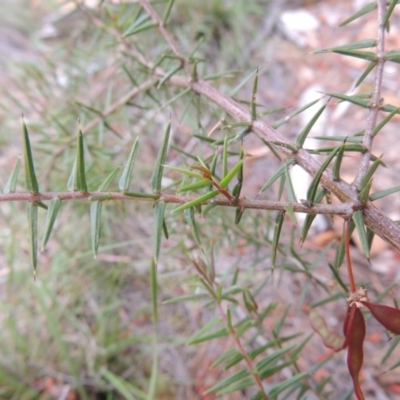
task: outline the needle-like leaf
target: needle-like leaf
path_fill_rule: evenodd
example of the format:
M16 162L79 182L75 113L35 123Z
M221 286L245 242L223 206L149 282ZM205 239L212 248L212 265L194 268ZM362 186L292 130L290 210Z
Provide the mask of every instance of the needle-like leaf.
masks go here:
M47 211L45 230L42 243L41 252L44 249L48 241L54 225L56 219L61 205L61 199L57 197L51 200Z
M161 147L159 151L158 155L152 175L151 182L152 189L154 193L158 193L161 189L161 185L163 173L163 165L165 164L165 160L168 147L169 138L171 129L171 121L169 121L166 129Z
M91 205L91 234L92 250L94 258L96 260L98 250L100 237L101 233L101 223L102 201L94 201Z
M139 142L139 138L137 137L133 144L126 163L123 170L121 177L119 181L119 190L124 192L129 190L130 183L132 172L133 167L135 160L138 148Z
M8 180L5 186L4 185L3 193L14 193L16 190L17 181L21 163L20 157L18 157L18 159Z
M37 204L33 203L29 203L28 208L28 220L29 228L30 248L31 264L33 269L33 273L34 279L36 279L37 261L37 226L38 212L38 208Z
M31 147L27 127L23 119L22 121L23 133L24 150L25 170L25 175L26 185L29 192L34 193L38 193L39 189L37 180L35 172Z

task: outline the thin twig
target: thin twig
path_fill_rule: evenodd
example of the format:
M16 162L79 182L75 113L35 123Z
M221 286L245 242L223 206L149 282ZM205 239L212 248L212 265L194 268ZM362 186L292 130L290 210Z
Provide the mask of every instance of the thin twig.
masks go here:
M362 156L361 159L357 175L354 181L353 185L358 188L363 177L366 173L368 169L372 151L373 138L372 134L377 122L378 115L381 105L381 96L383 73L385 61L385 26L383 25L383 21L386 9L386 0L377 0L378 10L378 24L377 47L377 61L375 79L374 88L371 100L364 137L362 142L366 150Z
M21 201L36 202L47 201L57 197L63 200L98 200L102 201L121 200L127 201L131 200L152 201L162 200L167 203L182 204L195 200L198 197L193 195L188 196L184 196L172 194L148 195L140 193L134 193L126 194L119 192L99 192L97 191L84 193L76 191L77 192L49 192L33 194L34 193L14 193L0 194L0 202L8 202ZM294 212L313 214L336 215L344 217L350 216L353 211L353 203L347 203L335 205L327 204L317 204L310 206L298 203L258 200L244 199L239 199L234 202L230 201L227 198L219 197L202 204L214 204L220 206L247 209L269 210L276 211L285 211L288 207L292 207Z

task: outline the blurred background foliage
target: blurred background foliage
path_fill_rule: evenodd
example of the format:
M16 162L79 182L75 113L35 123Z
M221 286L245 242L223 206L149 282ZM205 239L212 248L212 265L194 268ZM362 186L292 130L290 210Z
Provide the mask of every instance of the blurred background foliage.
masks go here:
M1 282L0 399L146 399L152 368L154 329L152 322L149 273L153 242L153 212L149 202L106 202L103 206L101 247L95 261L91 251L89 202L77 201L63 204L50 241L40 256L37 281L33 282L30 266L25 203L2 204L0 208ZM83 127L100 118L85 134L88 186L93 191L116 166L124 165L135 137L140 136L140 146L130 186L136 191L148 191L151 173L168 119L172 118L173 134L166 164L185 167L194 162L190 154L211 157L215 149L192 135L205 136L221 117L221 110L192 94L164 85L159 89L152 87L119 107L105 119L100 117L103 112L133 88L149 78L149 71L124 52L118 36L128 31L140 12L137 2L95 1L83 3L70 1L1 0L5 11L0 17L3 34L0 42L1 84L1 182L6 181L21 151L20 114L24 114L30 133L41 191L65 191L74 160L78 118ZM235 346L229 337L189 347L186 342L217 315L212 301L175 302L171 299L184 295L207 296L195 271L207 253L206 269L216 276L216 281L224 293L234 286L241 289L226 295L234 306L233 315L236 321L252 320L251 330L246 332L245 344L252 348L270 343L270 348L279 349L289 344L293 346L284 361L272 365L276 372L268 383L269 388L314 366L306 354L310 332L302 306L322 298L328 302L346 295L324 259L333 255L333 241L318 251L298 247L299 229L286 217L278 250L279 268L271 275L271 252L276 214L262 211L246 211L239 226L234 224L235 210L216 208L197 220L201 243L199 247L182 215L170 216L168 205L166 221L170 239L163 240L158 271L160 314L158 344L160 373L156 383L157 399L213 399L214 394L202 395L205 390L230 375L219 366L209 369L219 355ZM274 22L281 9L294 4L266 0L242 1L209 0L203 1L176 0L169 22L185 53L190 53L198 42L199 75L215 76L214 85L228 94L261 64L266 64L259 74L273 89L291 68L279 59L273 72L265 60L285 50L285 40ZM342 378L339 370L332 383L325 375L314 377L311 371L296 387L306 393L302 398L326 398L334 387L333 399L348 392L352 384L334 386ZM131 46L154 62L169 53L162 37L151 30L125 38ZM256 165L245 184L247 192L255 195L279 164L279 160L270 157L254 161ZM282 94L261 96L260 111L280 106L287 93L285 86ZM180 182L176 174L167 171L163 183L167 190L175 190ZM235 94L235 99L248 103L251 96L251 80ZM247 399L256 393L251 387L219 398ZM160 66L167 71L177 67L177 59L165 57ZM229 149L233 164L237 159L241 143L233 143ZM248 138L253 149L266 147L258 138ZM43 233L45 211L39 210L39 234ZM287 113L284 108L273 114L276 121ZM276 199L280 187L276 185L269 197ZM156 8L162 13L166 3L160 1ZM217 132L213 138L222 139L225 132ZM18 190L25 190L22 178ZM114 182L109 190L118 190Z

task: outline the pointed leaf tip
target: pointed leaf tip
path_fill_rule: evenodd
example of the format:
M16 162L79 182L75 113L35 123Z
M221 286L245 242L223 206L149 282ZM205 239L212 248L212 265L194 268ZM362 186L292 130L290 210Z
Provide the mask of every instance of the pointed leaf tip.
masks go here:
M25 176L27 189L32 193L38 193L39 191L38 184L35 172L33 159L31 146L28 132L27 127L24 120L22 118L23 135L24 149L25 171Z

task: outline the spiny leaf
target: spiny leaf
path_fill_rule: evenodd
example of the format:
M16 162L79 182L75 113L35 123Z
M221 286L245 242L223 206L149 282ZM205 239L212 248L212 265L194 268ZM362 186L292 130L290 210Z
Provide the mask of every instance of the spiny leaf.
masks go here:
M183 192L195 190L203 188L210 186L211 181L209 180L211 179L201 179L200 181L194 182L183 186L178 189L177 192L178 194Z
M345 237L344 233L341 237L341 240L338 246L336 251L334 263L334 267L335 271L338 271L343 262L345 254L345 243L344 239ZM353 221L349 221L349 228L348 226L349 232L349 237L354 232L355 226Z
M229 94L230 97L233 97L244 85L258 73L258 68L252 72L239 83Z
M353 213L352 218L354 222L360 239L363 252L365 257L368 259L370 258L370 254L367 236L366 233L364 226L364 220L362 210L358 210Z
M29 203L28 208L28 220L29 226L30 248L31 264L33 269L33 273L34 279L36 279L37 259L37 226L38 212L38 208L37 204L33 203Z
M76 190L85 193L87 192L87 188L85 168L84 151L83 136L81 128L79 128L79 132L77 140L77 150L76 161L74 181L74 190Z
M116 167L107 177L99 187L98 186L98 191L107 191L110 185L118 173L120 169L120 167Z
M316 214L307 214L304 222L303 225L301 236L301 241L303 244L306 238L307 238L308 232L316 216ZM326 190L322 188L317 190L314 201L315 204L319 204L325 196L326 194Z
M287 185L288 196L289 202L297 202L297 201L291 178L289 172L288 166L285 162L284 164L284 169L285 177Z
M241 381L246 378L249 377L249 372L246 368L237 372L231 376L227 378L224 379L205 391L204 394L205 395L224 389L236 383ZM250 383L253 383L252 379Z
M198 231L197 225L195 219L194 213L194 209L193 207L184 210L184 217L190 228L193 236L197 244L200 248L202 247L200 237Z
M315 51L312 53L316 54L329 52L333 52L339 50L343 50L347 51L352 50L375 47L376 45L376 40L372 39L365 39L363 40L354 42L345 44L345 45L333 47Z
M48 208L46 220L45 231L42 244L41 250L42 252L47 243L54 225L56 219L61 205L61 199L57 197L56 197L51 200Z
M352 15L340 24L339 27L342 27L359 18L363 16L377 8L377 3L375 2L373 2L368 4L358 11Z
M132 175L132 171L136 156L138 148L139 140L138 136L133 144L126 163L123 170L121 177L119 181L119 190L124 192L128 190L129 190L131 175Z
M385 58L386 61L392 61L390 62L400 63L400 51L395 50L391 50L386 53Z
M254 82L253 86L253 90L252 94L250 110L251 110L251 118L252 120L256 120L257 119L256 104L256 98L258 83L258 68L257 68Z
M226 188L232 179L236 176L237 176L242 167L243 163L243 160L239 160L239 161L226 175L220 182L220 187L222 188Z
M375 53L371 52L352 50L335 50L332 52L343 55L357 58L367 60L372 62L376 62L377 60L377 56Z
M165 74L159 82L157 86L157 89L160 89L165 82L166 82L174 75L183 68L181 64L173 68L169 71L165 73Z
M278 179L283 175L285 174L285 165L294 165L295 163L296 162L292 159L288 159L283 162L285 163L281 165L275 173L262 187L259 192L259 194L260 194L266 190Z
M296 110L289 114L285 117L275 122L272 126L275 129L279 128L281 125L288 121L295 116L299 114L307 109L311 107L319 101L321 100L319 99L317 99Z
M17 181L21 163L20 157L18 157L18 159L8 180L5 186L4 185L3 193L14 193L16 190Z
M217 190L213 190L201 196L178 207L172 211L173 214L194 206L200 205L206 201L212 198L217 196L220 192Z
M382 21L382 26L388 26L389 20L392 13L395 7L398 4L398 0L392 0L391 4L389 6L386 11L386 12Z
M319 184L323 173L328 166L332 159L334 158L341 147L342 146L337 146L331 153L322 164L321 166L315 174L309 187L307 193L307 200L310 204L314 204L315 197L317 190Z
M371 179L373 175L379 166L380 164L381 166L382 162L381 158L377 158L369 168L361 180L359 185L358 190L361 191L364 187Z
M96 259L98 250L101 231L101 220L102 202L100 201L94 201L91 206L91 234L92 250L94 258L95 259Z
M400 186L395 186L395 187L388 189L376 192L370 195L370 201L374 201L376 200L384 197L397 192L400 191Z
M163 230L164 216L166 204L164 200L159 200L156 204L154 208L154 233L153 238L154 242L153 252L153 256L155 264L157 267L158 260L161 244L162 232Z
M170 14L171 11L174 3L174 0L170 0L164 13L162 18L163 24L166 24L169 18Z
M376 126L372 132L372 137L373 137L386 125L395 114L399 113L400 109L400 107L396 108L392 111Z
M75 158L71 173L68 180L67 185L67 189L70 191L74 191L76 186L75 184L76 166L76 158Z
M354 86L354 88L357 88L364 80L370 73L375 67L377 64L377 62L371 62L356 82Z
M156 161L151 180L151 184L153 192L158 193L161 189L161 185L163 173L163 166L165 162L171 128L171 121L169 121L165 132L161 148L160 148L158 156Z
M340 175L341 163L343 158L345 147L345 143L343 143L339 148L338 152L334 165L332 169L332 174L333 178L335 181L339 181L340 179Z
M123 35L124 38L129 36L137 34L146 30L148 30L157 27L157 23L152 21L145 22L143 21L144 22L134 28L133 27Z
M136 400L137 397L142 400L146 400L147 396L145 392L135 386L131 383L114 374L110 371L105 368L101 366L100 373L110 384L118 392L122 395L124 399L129 400Z
M275 220L275 224L273 240L272 245L272 255L271 259L272 267L272 272L274 271L275 265L277 252L279 241L281 231L284 220L284 217L285 213L280 211L281 212L278 212Z
M170 166L168 165L164 165L164 167L180 173L186 176L193 177L198 179L202 179L203 177L202 175L196 172L189 170L177 167Z
M152 311L153 321L156 326L158 322L158 293L157 272L157 266L154 257L151 258L150 280L150 287L151 297Z
M298 136L296 142L297 146L300 148L302 147L309 133L316 122L326 107L326 103L325 105L321 107L313 117L307 124L300 134Z
M223 178L227 175L228 169L228 138L226 134L224 138L222 157L222 178Z
M345 101L355 104L364 108L369 108L370 104L369 101L364 100L363 96L357 95L349 96L344 94L338 93L326 93L326 95Z
M25 173L26 185L29 192L34 193L38 193L39 189L37 180L35 172L31 147L27 127L23 119L22 121L23 131L24 152L25 168Z

